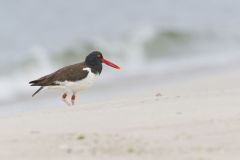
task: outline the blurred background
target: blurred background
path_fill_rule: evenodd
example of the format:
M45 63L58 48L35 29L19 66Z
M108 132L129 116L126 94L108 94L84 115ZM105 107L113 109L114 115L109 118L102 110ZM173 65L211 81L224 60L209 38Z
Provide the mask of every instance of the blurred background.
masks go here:
M31 95L37 88L29 87L28 82L44 75L50 73L63 66L83 61L86 55L93 50L100 50L106 58L121 66L122 70L118 72L109 68L105 67L97 86L105 86L105 89L114 88L117 80L118 86L132 87L138 89L147 84L169 81L179 77L183 78L197 76L202 72L218 72L239 66L240 58L240 9L239 11L240 1L232 0L203 0L199 1L187 0L182 1L176 0L150 0L146 1L130 0L113 1L109 0L73 0L69 1L63 0L27 0L17 1L0 1L0 83L1 87L0 94L0 104L2 108L10 108L14 106L20 110L28 108L34 103L44 102L54 106L54 102L58 101L57 97L46 100L49 94L32 99ZM84 93L81 101L87 100L88 95L97 95L97 89L88 93Z

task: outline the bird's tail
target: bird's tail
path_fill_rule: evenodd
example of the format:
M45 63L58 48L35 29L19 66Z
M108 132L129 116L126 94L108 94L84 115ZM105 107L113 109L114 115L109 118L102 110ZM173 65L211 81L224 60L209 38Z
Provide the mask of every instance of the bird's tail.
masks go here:
M41 86L32 96L33 97L45 87Z

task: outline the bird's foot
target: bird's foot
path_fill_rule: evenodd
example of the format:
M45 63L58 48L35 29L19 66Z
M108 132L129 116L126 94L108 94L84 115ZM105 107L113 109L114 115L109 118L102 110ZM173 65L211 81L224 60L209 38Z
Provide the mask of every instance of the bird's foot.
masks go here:
M63 103L64 101L69 107L73 105L65 99L63 99Z

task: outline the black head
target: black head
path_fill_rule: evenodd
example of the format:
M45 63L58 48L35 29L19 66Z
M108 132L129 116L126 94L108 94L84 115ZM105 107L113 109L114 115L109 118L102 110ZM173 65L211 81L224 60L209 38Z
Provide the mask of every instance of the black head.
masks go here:
M102 53L98 51L94 51L92 52L86 57L85 62L86 65L91 68L93 73L98 73L100 74L102 70L102 63L103 63L116 69L120 69L120 67L107 60L103 58Z
M87 56L85 60L86 64L91 65L89 66L93 66L96 65L100 63L101 65L103 57L101 52L97 51L94 51L92 52Z
M96 73L97 71L100 74L102 70L102 61L103 57L101 52L97 51L95 51L91 52L86 58L85 61L86 65L92 69L92 72Z

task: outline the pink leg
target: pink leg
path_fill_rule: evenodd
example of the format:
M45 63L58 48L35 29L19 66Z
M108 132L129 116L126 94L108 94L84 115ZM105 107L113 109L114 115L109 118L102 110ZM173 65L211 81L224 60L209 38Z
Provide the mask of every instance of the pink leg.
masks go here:
M68 106L71 106L71 103L67 101L66 97L67 99L67 93L66 92L62 95L62 99L64 103L65 102Z
M76 97L76 93L74 92L71 98L72 105L76 104L75 103Z

